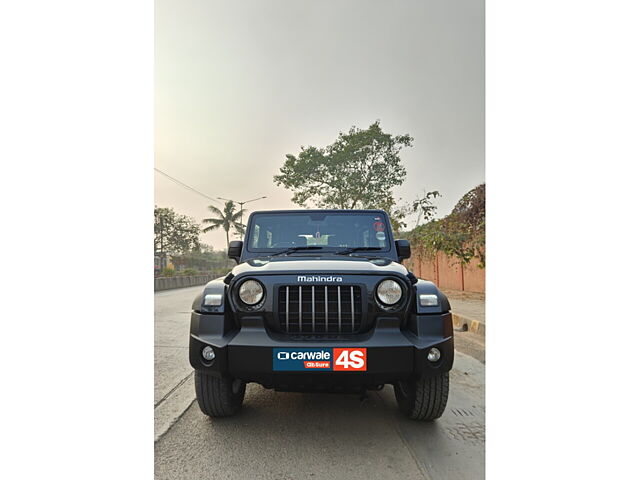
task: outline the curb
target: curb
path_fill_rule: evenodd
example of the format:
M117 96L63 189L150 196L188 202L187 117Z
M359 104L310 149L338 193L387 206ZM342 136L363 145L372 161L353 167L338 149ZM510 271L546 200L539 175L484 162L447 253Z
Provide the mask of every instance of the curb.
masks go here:
M471 332L485 337L485 323L456 313L452 313L453 326L456 331L467 332Z
M169 394L154 406L154 443L158 441L177 421L196 400L195 395L194 374L192 371L183 381L179 382Z

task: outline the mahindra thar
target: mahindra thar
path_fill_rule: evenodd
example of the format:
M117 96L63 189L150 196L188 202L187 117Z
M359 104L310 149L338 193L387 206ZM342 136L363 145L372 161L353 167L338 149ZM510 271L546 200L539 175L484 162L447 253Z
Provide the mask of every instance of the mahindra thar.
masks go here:
M433 283L416 278L401 263L411 255L409 241L394 240L388 215L383 210L287 210L254 212L250 215L244 241L230 241L228 255L238 263L228 275L209 282L194 301L190 329L189 358L195 373L195 388L199 407L207 415L214 417L234 415L241 407L248 381L279 391L360 393L392 384L399 408L411 419L434 420L442 415L448 398L449 376L454 357L453 332L449 301Z

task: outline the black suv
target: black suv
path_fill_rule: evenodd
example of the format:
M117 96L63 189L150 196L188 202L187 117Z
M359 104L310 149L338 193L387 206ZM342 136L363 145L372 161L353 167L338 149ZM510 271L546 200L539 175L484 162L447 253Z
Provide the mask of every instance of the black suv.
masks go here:
M433 283L418 279L400 263L411 256L409 241L394 240L388 216L383 210L288 210L254 212L249 218L245 241L230 242L229 254L238 264L227 276L209 282L193 303L189 352L190 363L196 371L195 384L198 403L203 412L212 417L232 415L239 410L244 399L246 382L253 382L281 391L311 392L326 391L360 393L392 383L400 409L413 419L432 420L441 416L447 402L450 372L454 356L453 333L449 302Z

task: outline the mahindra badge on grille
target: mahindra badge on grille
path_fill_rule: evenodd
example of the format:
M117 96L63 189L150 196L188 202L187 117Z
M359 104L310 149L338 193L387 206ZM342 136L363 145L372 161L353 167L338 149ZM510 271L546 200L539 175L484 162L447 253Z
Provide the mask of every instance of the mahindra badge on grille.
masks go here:
M316 275L308 276L301 275L297 277L297 282L342 282L343 278L339 276L318 276Z

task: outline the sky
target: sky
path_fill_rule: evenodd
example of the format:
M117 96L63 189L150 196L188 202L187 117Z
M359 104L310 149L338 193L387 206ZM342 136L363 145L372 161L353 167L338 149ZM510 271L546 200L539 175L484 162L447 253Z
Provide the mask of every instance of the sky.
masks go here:
M463 194L485 180L485 150L484 131L484 2L480 0L421 0L417 1L341 0L273 0L235 1L155 0L155 167L214 199L220 197L242 201L264 196L268 198L247 204L247 211L298 207L290 201L293 193L272 182L288 153L298 155L301 146L325 147L353 125L364 129L378 119L385 133L412 135L414 144L400 153L408 174L403 185L394 190L395 197L410 201L425 191L438 190L443 196L436 201L439 217L448 214ZM221 206L155 173L155 206L172 208L199 221L209 216L208 205ZM201 241L217 249L226 248L224 231L202 234Z

